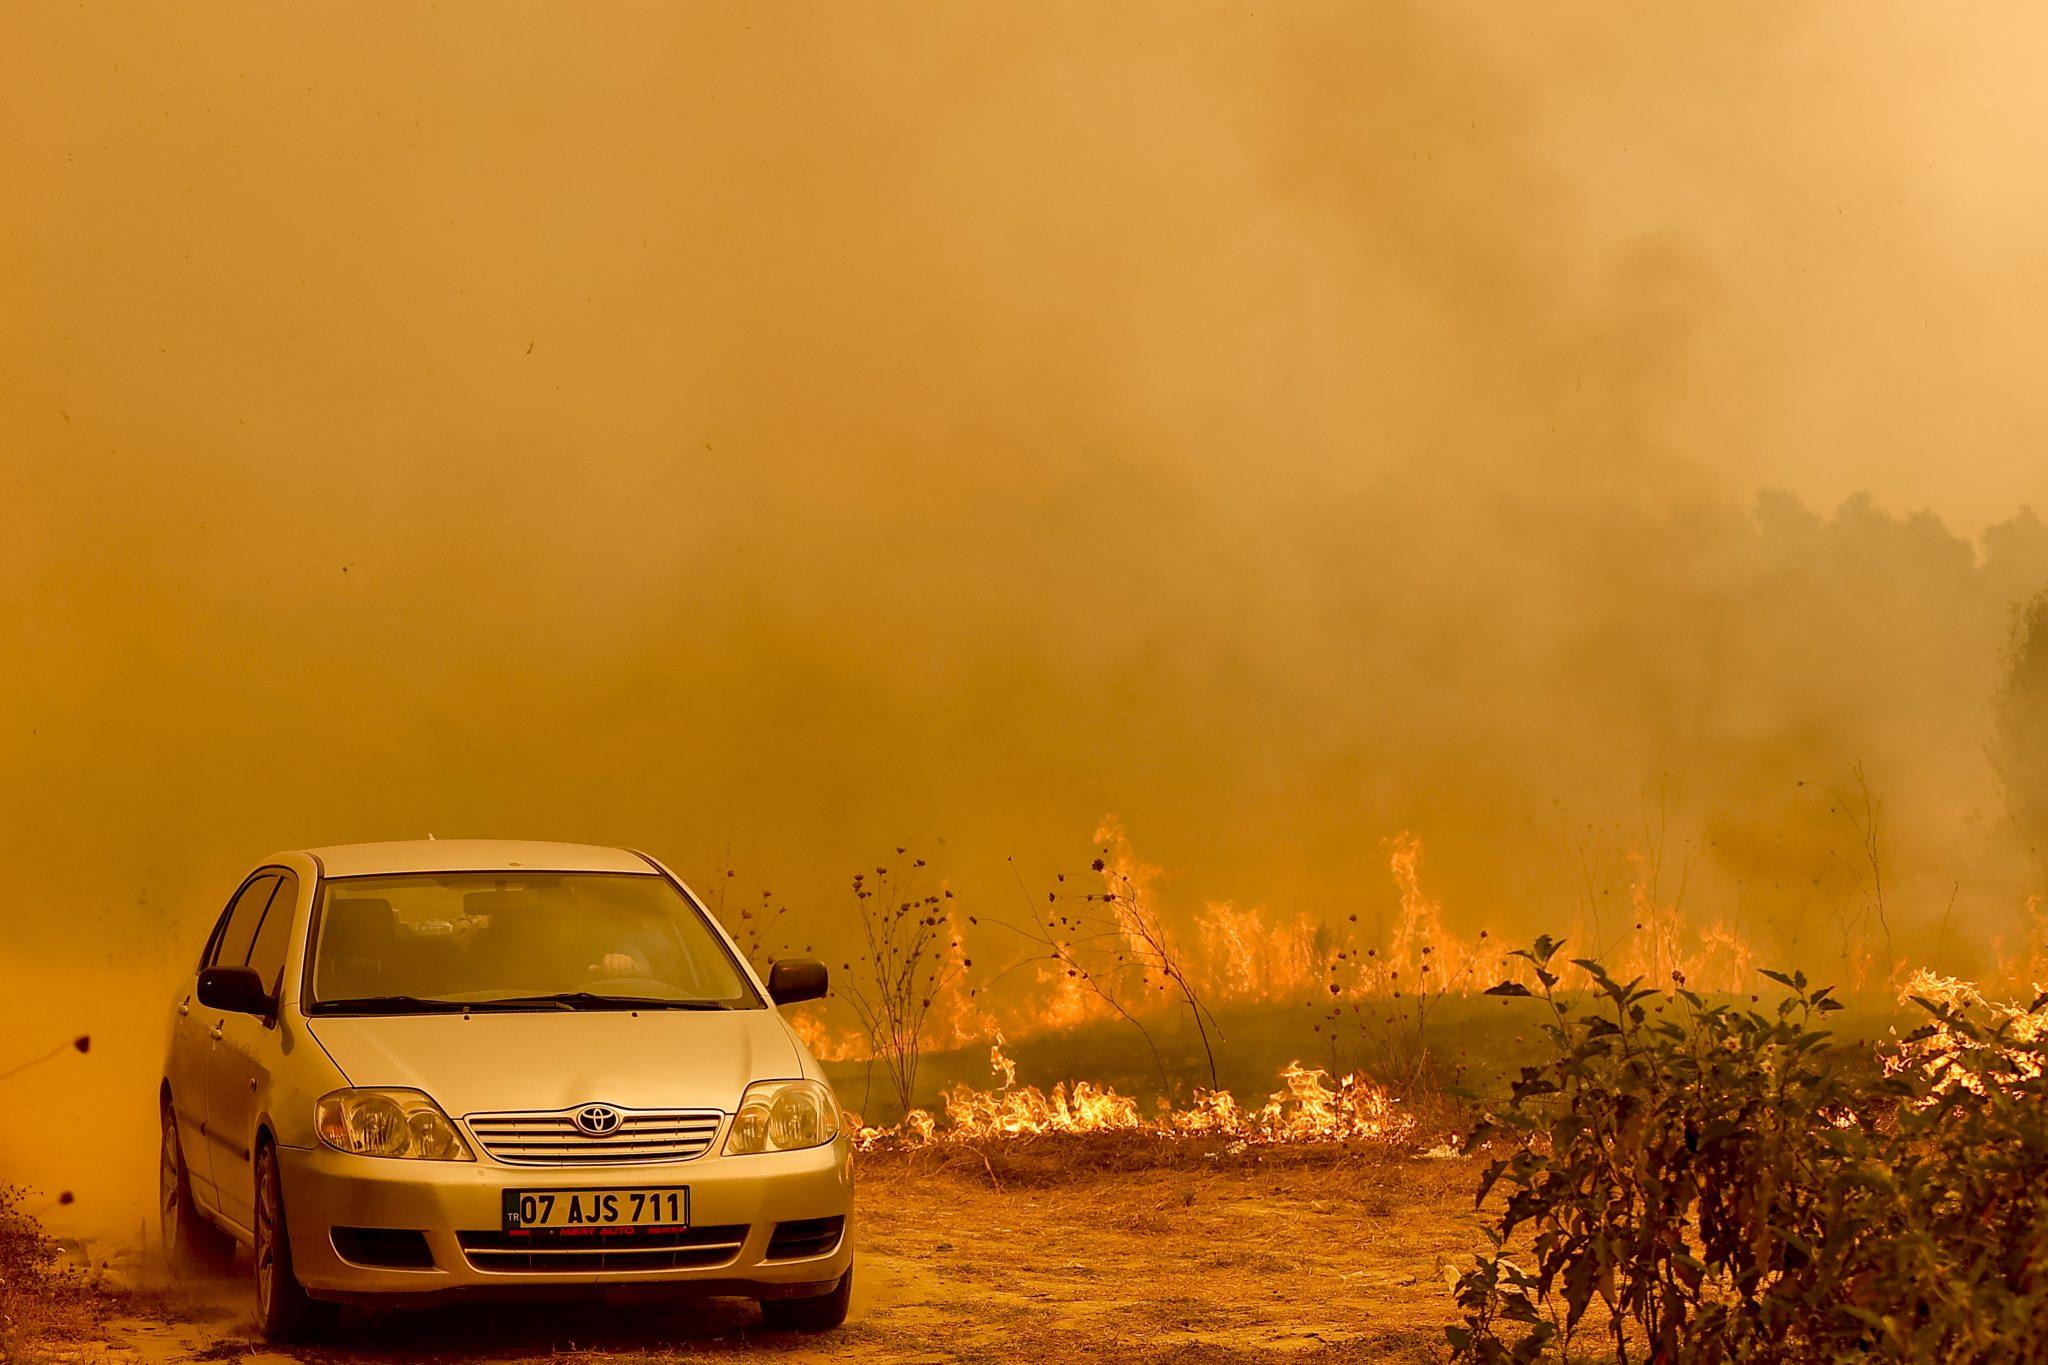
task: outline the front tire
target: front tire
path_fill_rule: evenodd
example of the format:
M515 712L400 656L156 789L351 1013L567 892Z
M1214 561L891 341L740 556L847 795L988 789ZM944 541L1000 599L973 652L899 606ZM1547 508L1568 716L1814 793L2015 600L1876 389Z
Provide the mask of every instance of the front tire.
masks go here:
M823 1295L807 1298L763 1300L760 1305L765 1326L773 1330L818 1333L836 1329L843 1325L848 1315L854 1268L850 1265L835 1287Z
M265 1339L275 1342L304 1340L322 1333L331 1323L331 1307L308 1296L293 1272L279 1167L274 1147L267 1142L259 1147L256 1166L255 1235L253 1254L258 1326Z
M205 1218L194 1203L173 1110L168 1100L161 1108L160 1179L160 1238L172 1277L183 1279L220 1276L230 1267L234 1246L232 1238Z

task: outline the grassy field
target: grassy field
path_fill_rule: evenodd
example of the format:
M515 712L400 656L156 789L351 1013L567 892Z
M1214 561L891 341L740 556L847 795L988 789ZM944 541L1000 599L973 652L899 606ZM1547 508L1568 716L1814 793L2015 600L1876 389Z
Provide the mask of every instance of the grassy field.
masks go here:
M1419 1029L1411 1006L1388 1005L1380 1018L1348 1022L1338 1031L1315 1032L1316 1015L1302 1005L1265 1003L1217 1010L1221 1033L1215 1051L1219 1082L1245 1103L1259 1103L1276 1088L1282 1068L1292 1061L1342 1074L1357 1069L1388 1084L1428 1119L1450 1129L1462 1122L1467 1106L1438 1104L1447 1093L1462 1092L1487 1105L1502 1100L1517 1069L1544 1056L1543 1011L1530 1001L1455 994L1434 999ZM1184 1101L1195 1087L1208 1085L1207 1063L1194 1030L1171 1016L1147 1022L1164 1066L1165 1078L1144 1038L1129 1024L1110 1020L1006 1041L1003 1052L1016 1063L1018 1082L1042 1087L1076 1079L1110 1085L1148 1106L1164 1092ZM986 1043L926 1054L919 1072L915 1104L937 1112L945 1089L958 1084L984 1089L997 1083ZM873 1124L893 1124L901 1115L882 1066L835 1062L826 1067L839 1098ZM1855 1001L1832 1020L1837 1037L1877 1042L1919 1023L1913 1012L1881 1002Z
M1158 1058L1132 1025L1106 1021L1006 1041L1003 1051L1016 1063L1018 1082L1042 1086L1078 1079L1113 1087L1148 1107L1164 1093L1184 1102L1196 1086L1209 1086L1208 1062L1193 1029L1169 1016L1147 1021ZM1221 1035L1215 1051L1218 1082L1244 1102L1256 1104L1276 1088L1282 1068L1292 1061L1341 1073L1361 1068L1376 1076L1392 1061L1412 1066L1416 1059L1412 1025L1364 1043L1352 1033L1336 1043L1313 1032L1306 1008L1262 1004L1218 1011ZM1534 1055L1527 1036L1535 1017L1529 1010L1503 1011L1501 1001L1456 998L1442 1001L1423 1036L1430 1081L1454 1084L1471 1077L1492 1086L1515 1055ZM984 1089L997 1083L987 1043L927 1054L920 1069L915 1104L937 1111L943 1091L955 1084ZM875 1124L893 1123L901 1113L882 1066L834 1062L826 1067L841 1101Z

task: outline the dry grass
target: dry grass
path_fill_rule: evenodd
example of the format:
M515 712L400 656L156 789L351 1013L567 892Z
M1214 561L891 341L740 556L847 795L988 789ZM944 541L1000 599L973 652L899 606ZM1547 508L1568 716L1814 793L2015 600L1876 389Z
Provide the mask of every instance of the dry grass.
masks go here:
M108 1309L119 1304L119 1298L93 1285L67 1264L57 1243L45 1234L39 1222L24 1207L22 1190L12 1186L0 1186L0 1360L27 1359L38 1343L74 1340L94 1334Z

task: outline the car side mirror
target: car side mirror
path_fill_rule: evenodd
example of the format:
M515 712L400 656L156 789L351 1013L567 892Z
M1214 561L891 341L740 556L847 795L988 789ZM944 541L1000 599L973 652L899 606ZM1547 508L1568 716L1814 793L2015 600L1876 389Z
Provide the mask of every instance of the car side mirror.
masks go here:
M823 962L807 959L793 959L772 963L768 981L769 994L776 1004L785 1005L824 997L828 987L828 972Z
M256 970L245 966L213 966L203 970L198 978L197 995L202 1006L227 1012L267 1016L275 1005Z

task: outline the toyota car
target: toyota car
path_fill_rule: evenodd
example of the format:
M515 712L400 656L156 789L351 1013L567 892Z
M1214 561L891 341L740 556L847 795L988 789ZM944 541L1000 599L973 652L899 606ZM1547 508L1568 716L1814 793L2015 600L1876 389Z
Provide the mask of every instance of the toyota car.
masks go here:
M819 1332L844 1321L853 1277L851 1142L820 1066L775 1007L823 995L827 971L814 960L779 961L760 979L695 895L658 861L637 852L569 844L423 840L280 853L249 873L219 915L173 1005L161 1092L161 1229L175 1267L224 1266L235 1242L250 1247L260 1327L280 1340L317 1329L333 1304L390 1305L476 1297L621 1296L641 1291L754 1297L770 1327Z

